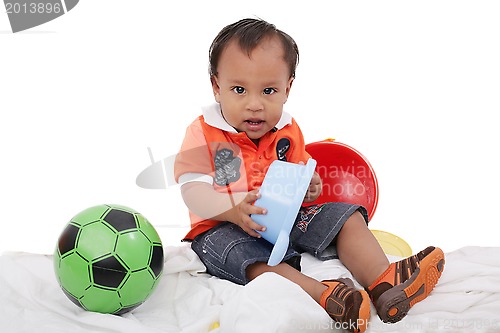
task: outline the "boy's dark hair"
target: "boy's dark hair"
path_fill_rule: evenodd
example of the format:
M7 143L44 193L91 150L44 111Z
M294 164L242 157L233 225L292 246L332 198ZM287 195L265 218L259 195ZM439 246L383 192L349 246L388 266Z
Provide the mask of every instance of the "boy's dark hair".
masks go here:
M226 26L221 30L212 43L209 50L209 73L211 77L217 75L217 68L219 59L223 51L231 40L237 39L240 47L244 51L249 55L264 38L277 36L281 40L284 51L284 60L289 65L290 71L290 77L295 77L295 70L298 64L299 58L299 53L297 45L293 39L289 35L278 29L272 24L260 19L255 19L247 18Z

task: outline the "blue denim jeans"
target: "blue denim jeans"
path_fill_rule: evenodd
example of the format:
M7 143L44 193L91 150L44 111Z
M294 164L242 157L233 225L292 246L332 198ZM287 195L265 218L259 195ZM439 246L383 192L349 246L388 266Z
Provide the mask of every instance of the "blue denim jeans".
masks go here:
M191 245L206 267L209 274L243 285L249 282L245 272L248 266L256 262L267 262L272 251L273 245L262 238L257 238L249 235L238 226L229 222L224 222L204 233L195 237ZM362 206L344 203L335 202L301 208L298 214L290 235L290 244L283 261L300 271L300 253L307 252L321 260L325 260L338 258L336 251L336 237L344 224L354 212L360 211L368 224L368 217L366 209Z

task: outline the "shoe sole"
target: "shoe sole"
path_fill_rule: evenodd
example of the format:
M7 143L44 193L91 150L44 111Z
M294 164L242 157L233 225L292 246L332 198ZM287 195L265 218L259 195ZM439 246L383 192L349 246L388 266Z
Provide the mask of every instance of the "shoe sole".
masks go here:
M383 322L390 323L396 323L406 316L410 308L427 297L436 285L444 269L445 260L443 250L436 248L424 258L420 261L419 266L407 281L390 289L381 295L377 302L379 304L383 304L377 310L378 315Z

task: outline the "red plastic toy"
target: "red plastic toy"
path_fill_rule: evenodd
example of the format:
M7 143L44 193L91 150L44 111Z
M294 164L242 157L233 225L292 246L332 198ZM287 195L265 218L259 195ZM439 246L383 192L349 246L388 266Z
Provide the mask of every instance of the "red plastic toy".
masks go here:
M306 149L309 153L317 162L316 170L322 179L323 183L323 188L322 193L318 199L310 204L318 204L326 202L343 202L354 203L362 205L367 209L370 221L374 214L378 203L378 182L374 171L368 160L359 152L353 148L345 144L333 140L335 139L325 139L327 140L311 143L306 145Z

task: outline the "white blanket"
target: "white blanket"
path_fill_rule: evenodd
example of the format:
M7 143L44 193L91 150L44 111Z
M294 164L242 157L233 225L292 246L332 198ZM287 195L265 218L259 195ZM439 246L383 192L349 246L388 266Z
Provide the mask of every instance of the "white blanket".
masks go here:
M134 332L149 333L172 332L228 332L232 333L249 332L311 332L336 330L335 325L321 308L299 287L279 276L271 273L264 274L244 287L207 275L202 264L188 245L165 248L165 263L164 274L155 292L145 303L132 312L122 316L106 315L84 311L70 302L62 292L56 280L53 269L52 256L26 253L6 253L0 257L0 332L6 333L23 332L106 332ZM438 284L427 299L415 305L404 319L396 324L383 324L372 310L372 317L367 332L471 332L500 332L500 248L467 247L447 254L445 270ZM351 275L338 260L321 262L306 254L302 263L304 273L321 280Z

